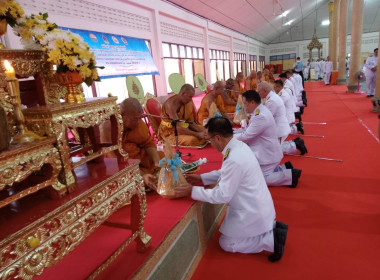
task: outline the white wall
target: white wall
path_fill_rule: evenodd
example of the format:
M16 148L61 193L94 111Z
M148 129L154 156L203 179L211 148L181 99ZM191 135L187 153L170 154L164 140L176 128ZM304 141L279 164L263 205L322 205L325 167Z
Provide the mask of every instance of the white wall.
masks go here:
M310 40L305 40L303 41L299 41L277 44L271 44L267 45L266 52L266 61L270 62L269 61L269 57L275 55L287 54L292 53L296 53L297 58L299 56L305 64L309 58L309 51L306 46L310 43ZM378 42L379 35L378 31L371 33L366 33L362 35L362 40L361 51L364 56L367 56L367 52L372 54L374 49L378 47L379 41ZM328 38L322 38L318 39L323 45L321 57L326 58L328 55ZM346 48L346 52L345 57L350 53L351 41L351 35L348 35L347 38ZM316 48L313 51L313 59L318 57Z
M168 42L200 47L204 47L205 63L205 72L206 80L210 81L209 48L230 51L231 63L231 70L233 70L232 64L233 52L244 52L248 55L266 56L266 63L269 64L269 56L296 52L306 63L308 56L308 51L306 47L310 41L301 41L279 44L266 45L261 42L191 13L167 2L156 0L72 0L59 1L45 0L18 0L28 15L32 13L48 12L50 21L62 26L117 34L150 40L152 48L152 55L160 74L154 76L158 96L165 95L170 91L166 86L162 50L162 42ZM371 52L378 44L378 33L363 34L362 52ZM22 48L18 38L9 31L5 39L8 48ZM328 38L319 39L323 45L322 56L326 57L328 49ZM350 48L350 35L347 39L347 54Z

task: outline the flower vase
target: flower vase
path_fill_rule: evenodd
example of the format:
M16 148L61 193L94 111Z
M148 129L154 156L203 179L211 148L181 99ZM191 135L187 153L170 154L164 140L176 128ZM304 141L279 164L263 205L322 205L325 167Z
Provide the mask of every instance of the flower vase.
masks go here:
M56 73L56 79L58 84L67 88L67 92L65 96L65 102L68 103L81 103L85 101L85 99L83 93L78 90L78 86L83 83L83 79L82 78L77 71L72 71L74 72Z
M5 18L4 18L0 20L0 36L2 36L6 34L7 30L7 22ZM5 49L5 46L4 45L0 43L0 49Z

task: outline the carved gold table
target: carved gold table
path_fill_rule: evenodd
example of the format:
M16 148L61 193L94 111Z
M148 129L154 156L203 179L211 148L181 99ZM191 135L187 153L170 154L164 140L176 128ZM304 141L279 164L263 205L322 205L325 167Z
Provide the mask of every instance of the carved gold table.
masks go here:
M6 238L0 242L0 279L30 279L36 275L40 275L44 269L55 265L74 249L113 213L127 202L131 201L131 224L127 226L123 224L122 227L131 229L132 233L107 260L92 273L91 278L98 275L130 244L135 240L138 252L145 252L150 246L152 238L145 233L144 224L147 208L145 192L137 161L129 165L120 167L117 172L96 184L80 194L18 232ZM110 161L106 163L107 170L117 159L105 159ZM79 169L88 168L83 164ZM85 258L90 256L82 256ZM110 225L119 226L114 224Z
M15 182L20 182L27 179L32 173L40 170L45 165L50 165L52 169L51 175L42 182L28 187L25 189L0 201L0 208L5 206L25 196L33 193L48 186L52 186L57 193L59 198L67 192L66 186L60 183L58 179L58 176L62 168L60 157L58 151L54 146L55 142L55 138L47 138L49 139L40 140L31 143L19 145L11 145L9 149L0 153L0 191L12 186Z
M72 174L72 170L76 167L111 151L115 151L119 161L127 160L127 154L121 149L122 125L122 120L119 107L116 103L117 97L108 97L106 98L88 98L85 102L77 104L68 104L64 103L56 104L49 104L45 106L34 107L23 110L27 128L42 136L46 135L56 137L57 141L57 147L60 153L63 165L65 182L70 192L75 188L75 180ZM72 162L68 142L67 132L69 128L87 129L88 132L95 126L99 125L107 119L111 119L111 128L112 143L105 147L97 144L92 141L94 146L91 154L76 162Z

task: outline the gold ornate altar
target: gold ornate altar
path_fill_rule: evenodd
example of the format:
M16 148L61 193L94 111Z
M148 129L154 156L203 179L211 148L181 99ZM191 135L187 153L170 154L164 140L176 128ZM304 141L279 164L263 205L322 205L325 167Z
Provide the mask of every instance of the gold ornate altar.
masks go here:
M57 141L57 147L60 153L63 165L65 181L70 192L75 188L75 182L72 173L72 169L95 158L115 150L116 151L120 162L127 158L127 154L121 149L122 125L122 121L119 107L116 103L117 97L109 97L107 98L98 98L86 99L85 103L73 104L51 104L23 110L27 127L41 136L46 136L56 137ZM69 128L86 128L92 145L92 153L76 162L72 162L67 138L67 132ZM112 134L112 144L107 147L102 147L102 144L98 143L92 130L94 126L99 125L107 119L111 119L112 127L111 136ZM81 144L86 145L84 138Z
M116 97L86 99L83 103L68 104L63 102L66 89L57 84L52 66L46 62L45 52L39 51L0 50L0 104L6 112L9 132L12 137L18 134L19 127L14 115L15 105L9 92L9 77L5 76L3 63L5 59L11 63L18 78L34 77L36 90L30 93L33 103L22 110L22 120L28 130L44 138L31 143L11 144L7 150L0 152L0 192L4 192L0 198L0 211L14 204L22 204L26 198L31 197L51 185L53 198L63 200L62 204L25 226L0 241L0 279L11 279L15 278L30 279L35 275L40 275L46 267L52 267L76 247L114 212L127 202L131 202L131 225L107 223L111 226L132 229L132 234L106 262L93 272L94 277L107 267L132 241L136 241L138 251L144 252L150 245L150 237L144 232L144 221L147 207L144 187L137 162L128 162L128 156L121 147L122 129L122 120ZM97 173L89 168L109 169L103 162L103 155L115 150L118 159L105 159L115 161L119 169L104 179L91 179L91 173ZM96 127L107 119L111 120L111 132L112 143L100 143ZM89 169L87 189L83 189L83 177L79 190L76 184L77 170ZM43 173L43 180L35 184L29 184L28 178L38 172ZM14 194L3 199L4 193L20 182L23 186L21 191L8 191ZM76 145L72 145L67 136L71 132L78 140ZM46 172L49 167L51 172Z
M145 252L150 246L151 237L144 232L144 222L147 209L145 192L138 166L138 161L129 165L102 182L97 184L82 194L71 200L47 215L39 219L23 229L0 242L0 279L13 279L17 277L24 279L30 279L36 275L40 275L45 268L53 266L73 250L114 212L127 202L131 201L132 213L130 226L110 223L109 226L120 226L131 229L132 233L106 261L94 271L92 277L94 277L100 273L130 244L135 240L138 252Z
M35 192L43 188L50 186L57 192L57 196L60 197L66 193L66 186L62 184L57 180L62 167L60 157L58 151L53 144L56 142L54 138L49 138L24 145L11 145L10 149L0 153L0 190L4 190L7 186L11 186L16 182L20 182L24 180L34 172L39 171L44 165L49 164L52 169L51 176L41 183L31 186L24 190L7 198L0 201L0 208L9 204L27 195Z

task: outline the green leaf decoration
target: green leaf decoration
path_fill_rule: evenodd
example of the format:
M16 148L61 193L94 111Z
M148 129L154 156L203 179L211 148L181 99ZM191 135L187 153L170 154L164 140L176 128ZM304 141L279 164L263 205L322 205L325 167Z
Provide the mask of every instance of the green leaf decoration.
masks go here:
M126 77L126 83L128 92L128 96L134 98L138 99L141 104L144 102L144 91L140 81L139 80L136 76L131 75Z

